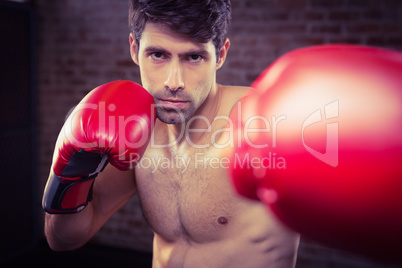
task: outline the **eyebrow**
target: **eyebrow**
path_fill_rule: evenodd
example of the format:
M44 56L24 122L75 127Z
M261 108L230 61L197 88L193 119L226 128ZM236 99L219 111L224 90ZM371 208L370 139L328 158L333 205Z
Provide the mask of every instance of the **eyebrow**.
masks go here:
M193 49L195 50L190 50L183 53L179 53L179 57L194 55L199 55L204 57L208 57L209 56L209 52L207 50L203 49ZM157 46L150 46L145 48L145 52L147 53L154 52L160 52L169 55L171 55L171 53L165 49L161 47Z
M161 52L165 54L170 54L170 52L169 52L165 49L161 47L153 46L148 46L150 47L146 47L144 51L148 53L151 52Z

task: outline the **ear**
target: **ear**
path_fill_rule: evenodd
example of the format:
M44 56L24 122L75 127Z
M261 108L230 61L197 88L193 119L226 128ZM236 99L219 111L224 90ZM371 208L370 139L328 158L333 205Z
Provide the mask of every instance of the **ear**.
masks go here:
M222 66L225 61L228 51L230 47L230 40L227 38L226 38L223 45L220 50L219 54L219 58L216 65L216 70L218 70Z
M131 57L135 64L139 65L138 61L137 46L135 39L132 33L130 33L129 38L130 47L130 51Z

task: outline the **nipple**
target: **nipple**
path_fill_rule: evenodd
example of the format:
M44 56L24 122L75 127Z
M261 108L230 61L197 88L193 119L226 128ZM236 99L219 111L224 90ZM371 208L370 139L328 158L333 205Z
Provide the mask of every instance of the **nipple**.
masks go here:
M227 218L223 217L219 217L218 219L218 223L222 225L226 225L228 222Z

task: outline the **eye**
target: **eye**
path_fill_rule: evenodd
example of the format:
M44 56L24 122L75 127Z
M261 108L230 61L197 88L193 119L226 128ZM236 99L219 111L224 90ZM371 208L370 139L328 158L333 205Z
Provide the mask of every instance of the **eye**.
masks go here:
M163 60L164 58L164 54L161 52L154 52L150 54L151 58L154 60Z
M194 62L195 63L199 62L203 59L201 55L193 54L194 55L189 55L188 59L190 62Z

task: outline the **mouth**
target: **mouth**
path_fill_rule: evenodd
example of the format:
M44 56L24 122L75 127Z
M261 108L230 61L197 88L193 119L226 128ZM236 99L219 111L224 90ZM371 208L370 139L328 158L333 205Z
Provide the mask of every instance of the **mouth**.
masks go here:
M160 106L166 109L173 109L180 110L184 109L188 106L189 102L190 101L187 101L179 99L170 98L168 99L158 99L158 106Z

